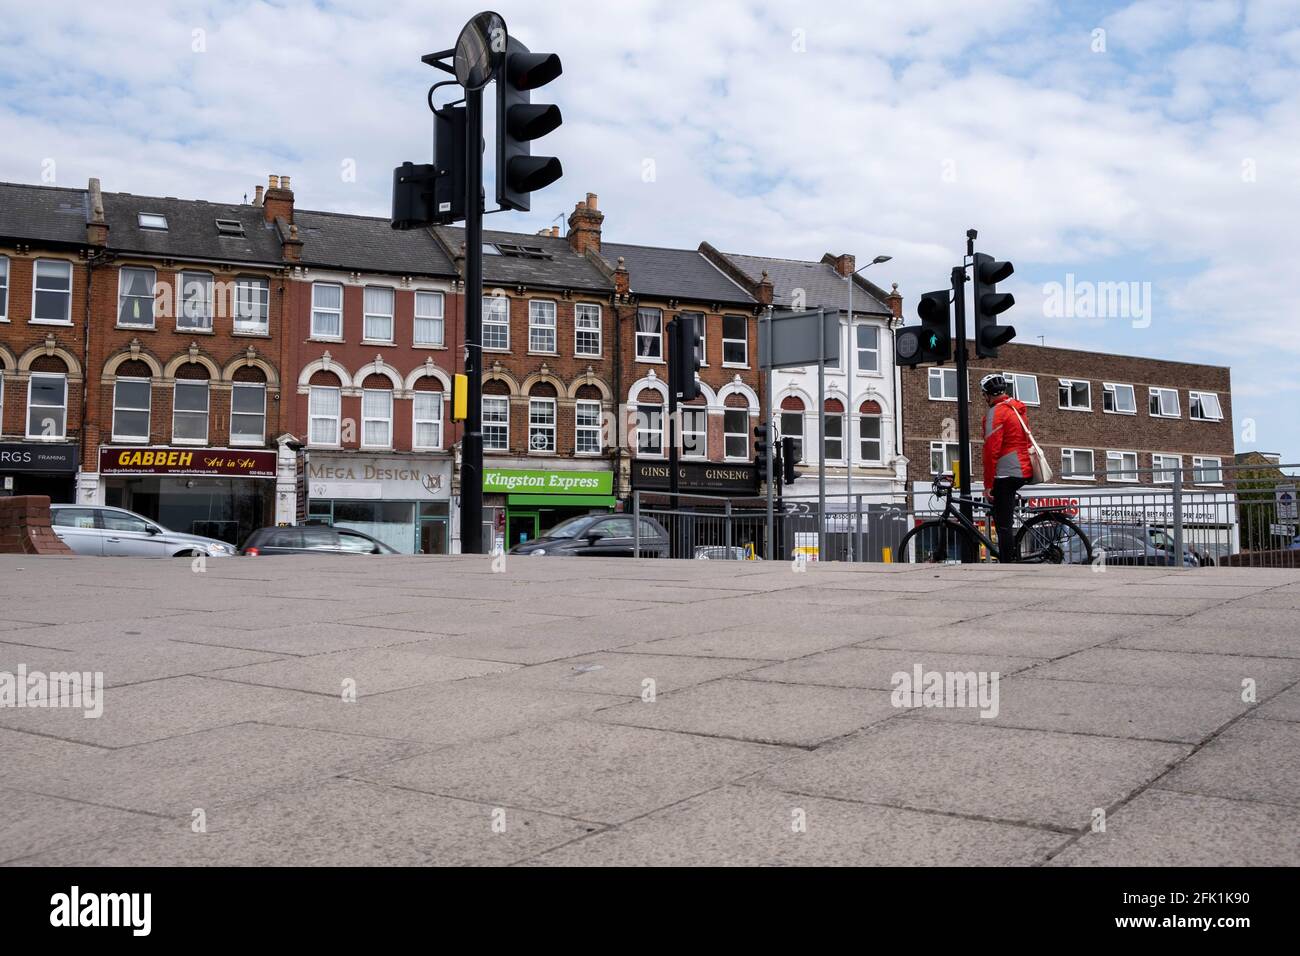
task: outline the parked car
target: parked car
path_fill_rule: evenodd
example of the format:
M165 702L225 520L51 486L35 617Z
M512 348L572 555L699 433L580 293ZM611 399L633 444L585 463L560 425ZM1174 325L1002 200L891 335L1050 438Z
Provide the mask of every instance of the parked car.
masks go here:
M533 541L521 542L510 549L510 554L542 556L635 557L634 516L627 514L589 514L567 520L550 529ZM640 551L642 557L666 557L669 552L669 539L666 529L654 519L641 517Z
M1103 549L1105 564L1127 566L1174 566L1175 562L1171 540L1168 549L1159 545L1165 541L1150 532L1161 530L1137 525L1080 525L1080 529L1091 540L1094 561ZM1184 567L1199 567L1202 559L1185 546L1182 563ZM1082 563L1083 556L1077 542L1071 540L1071 563Z
M701 560L764 560L745 547L735 546L728 547L724 546L696 546L694 554L695 558Z
M301 554L399 554L397 550L375 538L355 530L322 525L298 525L261 528L253 532L246 541L241 552L245 556L292 555Z
M166 557L233 557L238 552L233 545L217 539L171 531L156 522L124 509L106 506L63 504L53 504L50 509L52 530L76 554L103 556Z

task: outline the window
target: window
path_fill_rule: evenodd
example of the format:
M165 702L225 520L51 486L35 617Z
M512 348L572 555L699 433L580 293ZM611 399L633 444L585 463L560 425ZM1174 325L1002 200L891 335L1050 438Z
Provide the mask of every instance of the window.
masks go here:
M1064 409L1091 411L1091 387L1090 382L1081 380L1059 379L1059 408Z
M245 234L243 225L239 220L221 219L216 219L215 222L219 237L235 237L242 238Z
M882 462L882 431L881 418L874 414L869 415L863 414L859 419L860 445L860 459L865 462Z
M529 451L533 453L553 453L556 449L556 400L549 398L530 398L529 407Z
M260 445L264 443L266 404L266 386L260 383L237 383L232 384L231 403L230 440L232 445Z
M1153 466L1153 483L1172 483L1174 479L1174 470L1183 468L1181 456L1175 455L1153 454L1152 458Z
M1149 414L1154 417L1181 417L1178 390L1152 387L1149 391Z
M1108 451L1107 456L1107 467L1106 476L1107 480L1122 482L1137 482L1139 477L1136 473L1138 466L1137 452L1122 452Z
M485 450L507 451L509 446L509 398L502 396L484 396L482 408L483 442Z
M693 312L681 312L678 320L683 323L693 323L699 334L699 343L696 347L695 357L700 366L707 366L707 327L704 314Z
M578 400L575 405L575 454L599 454L602 450L602 421L601 402Z
M683 457L706 458L708 453L707 442L707 410L699 407L681 407L682 451Z
M309 442L314 445L337 446L340 442L340 387L311 386L309 396Z
M663 357L662 328L662 313L657 309L639 309L637 317L636 338L636 358L641 361L661 361Z
M389 389L362 389L362 446L374 448L390 448L392 444L393 391Z
M168 223L165 215L153 213L138 213L138 224L141 229L165 231L168 229Z
M67 383L65 374L32 373L29 380L27 437L63 439L66 433Z
M876 372L880 371L879 350L879 327L872 325L856 325L856 336L857 351L855 359L857 370L863 372Z
M780 433L782 437L789 437L794 438L795 460L799 462L803 461L804 412L800 411L783 411L780 416Z
M931 367L929 371L929 398L933 401L958 401L956 369Z
M388 343L393 342L394 289L386 287L368 286L363 290L363 340Z
M1223 480L1221 459L1217 457L1209 457L1193 456L1193 470L1192 479L1194 484L1201 485L1215 485L1222 484Z
M638 453L644 456L662 456L664 452L663 441L663 407L659 405L650 405L642 404L637 406L637 431Z
M6 320L7 316L9 277L9 260L4 257L0 257L0 321Z
M444 308L444 297L442 293L417 291L415 295L415 312L413 342L418 346L442 347L445 343Z
M1108 413L1123 414L1136 414L1136 406L1135 391L1133 385L1103 383L1103 410Z
M1189 391L1190 418L1194 420L1205 421L1222 421L1223 417L1221 408L1217 394L1213 393Z
M52 260L36 260L33 293L32 322L71 324L72 263L66 261Z
M729 459L747 459L749 455L749 414L747 409L739 409L727 408L724 412L724 436L725 456Z
M173 441L180 443L202 444L207 442L208 433L209 387L207 381L177 381L174 387Z
M141 534L147 534L150 526L146 520L136 515L111 509L107 509L100 512L103 530Z
M557 349L556 303L551 300L529 300L529 352L555 353Z
M1010 396L1028 405L1040 405L1039 391L1037 377L1033 375L1017 373L1003 372L1004 377L1008 384Z
M740 316L731 315L723 317L723 365L748 367L748 345L747 334L748 326L745 316Z
M68 508L55 506L51 508L51 522L52 526L88 529L96 528L95 511L91 509Z
M318 338L341 339L343 334L343 289L341 285L320 283L313 283L312 291L311 337Z
M944 474L955 474L956 465L959 460L959 445L956 443L930 442L930 473L935 475Z
M508 351L510 346L509 323L509 299L504 296L489 296L483 298L482 315L482 333L483 339L482 348L487 349Z
M213 304L213 278L211 274L199 272L182 272L180 277L181 285L181 303L177 318L177 330L208 331L212 330Z
M269 289L267 281L262 279L240 278L236 284L236 302L234 320L234 331L239 332L264 334L268 332L268 317Z
M112 440L126 442L148 442L150 427L151 385L149 379L129 378L118 378L115 384L112 432Z
M825 418L826 435L825 440L825 455L827 461L840 461L844 458L843 435L843 428L844 420L842 414L827 411Z
M417 391L413 393L412 405L414 449L440 450L442 445L443 396L441 392Z
M1093 450L1064 448L1061 453L1062 470L1061 477L1066 478L1084 478L1091 479L1094 475L1094 455Z
M118 326L127 326L152 328L154 324L153 302L156 277L154 269L124 268L119 270L119 301Z
M602 354L602 311L599 305L580 303L575 306L575 355L598 357Z

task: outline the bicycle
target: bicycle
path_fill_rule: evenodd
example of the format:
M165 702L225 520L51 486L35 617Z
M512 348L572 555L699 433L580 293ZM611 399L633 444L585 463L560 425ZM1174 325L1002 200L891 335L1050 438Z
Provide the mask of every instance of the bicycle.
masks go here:
M904 535L895 552L899 563L922 563L920 550L933 534L936 544L923 558L924 562L937 563L961 559L964 544L969 543L972 553L977 553L977 545L982 543L991 557L999 557L998 545L959 509L959 505L966 504L992 514L992 502L954 497L952 477L947 475L937 477L932 486L934 495L943 499L944 507L941 517L923 521ZM1093 546L1087 536L1061 509L1053 507L1038 508L1026 505L1023 498L1017 494L1015 516L1018 526L1015 537L1022 563L1091 563ZM914 559L912 544L919 553Z

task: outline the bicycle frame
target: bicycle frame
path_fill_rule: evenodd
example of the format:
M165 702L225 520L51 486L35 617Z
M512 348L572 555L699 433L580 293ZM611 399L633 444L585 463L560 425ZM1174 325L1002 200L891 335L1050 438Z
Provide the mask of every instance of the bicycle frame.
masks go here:
M954 504L954 496L950 493L944 496L945 504L944 510L939 520L955 524L975 535L979 542L983 544L988 550L989 555L1000 560L1000 553L996 544L991 538L983 533L975 522L968 520ZM970 499L971 505L988 510L992 510L990 505Z

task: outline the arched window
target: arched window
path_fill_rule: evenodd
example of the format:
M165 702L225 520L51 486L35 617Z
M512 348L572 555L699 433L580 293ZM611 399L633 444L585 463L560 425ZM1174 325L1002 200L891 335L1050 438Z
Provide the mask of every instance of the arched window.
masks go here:
M336 447L340 446L341 381L335 373L321 370L314 373L309 381L309 445Z
M546 382L540 382L533 386L529 395L529 420L528 449L531 454L552 454L556 452L557 399L558 395L554 386Z
M859 410L858 429L860 448L860 460L869 463L879 463L883 461L883 452L881 406L875 401L869 400L862 403Z
M420 450L441 450L443 446L443 387L441 381L434 376L426 375L416 380L412 397L412 432L413 448Z
M202 445L208 443L210 398L209 370L202 363L190 362L179 365L174 374L172 439L174 443Z
M599 388L593 385L583 385L578 388L575 397L575 455L599 455L604 448L603 429L602 395Z
M646 388L641 391L637 398L636 411L637 449L639 455L645 457L663 457L665 453L664 434L664 407L662 395L654 389Z
M781 402L780 423L780 433L783 438L790 437L794 439L795 445L795 460L801 463L804 459L803 449L805 424L805 405L800 398L793 396L788 396Z
M681 421L681 453L683 457L704 459L708 457L708 442L707 438L708 414L706 399L701 394L687 404L679 406Z
M362 430L361 445L366 448L391 449L393 442L393 384L385 375L371 374L362 382Z
M825 457L827 462L836 462L844 460L844 405L837 399L827 399L824 404L825 418Z
M724 444L726 459L744 460L749 458L749 419L748 402L742 394L732 393L725 398L724 421Z
M256 366L243 366L234 371L231 394L230 440L232 445L251 446L264 444L266 425L266 400L267 386L265 372Z
M510 388L505 382L494 379L483 383L482 411L483 448L488 451L509 451L510 411Z
M152 387L150 366L141 360L134 359L123 362L117 367L113 403L112 438L113 442L140 443L149 443L150 436Z

